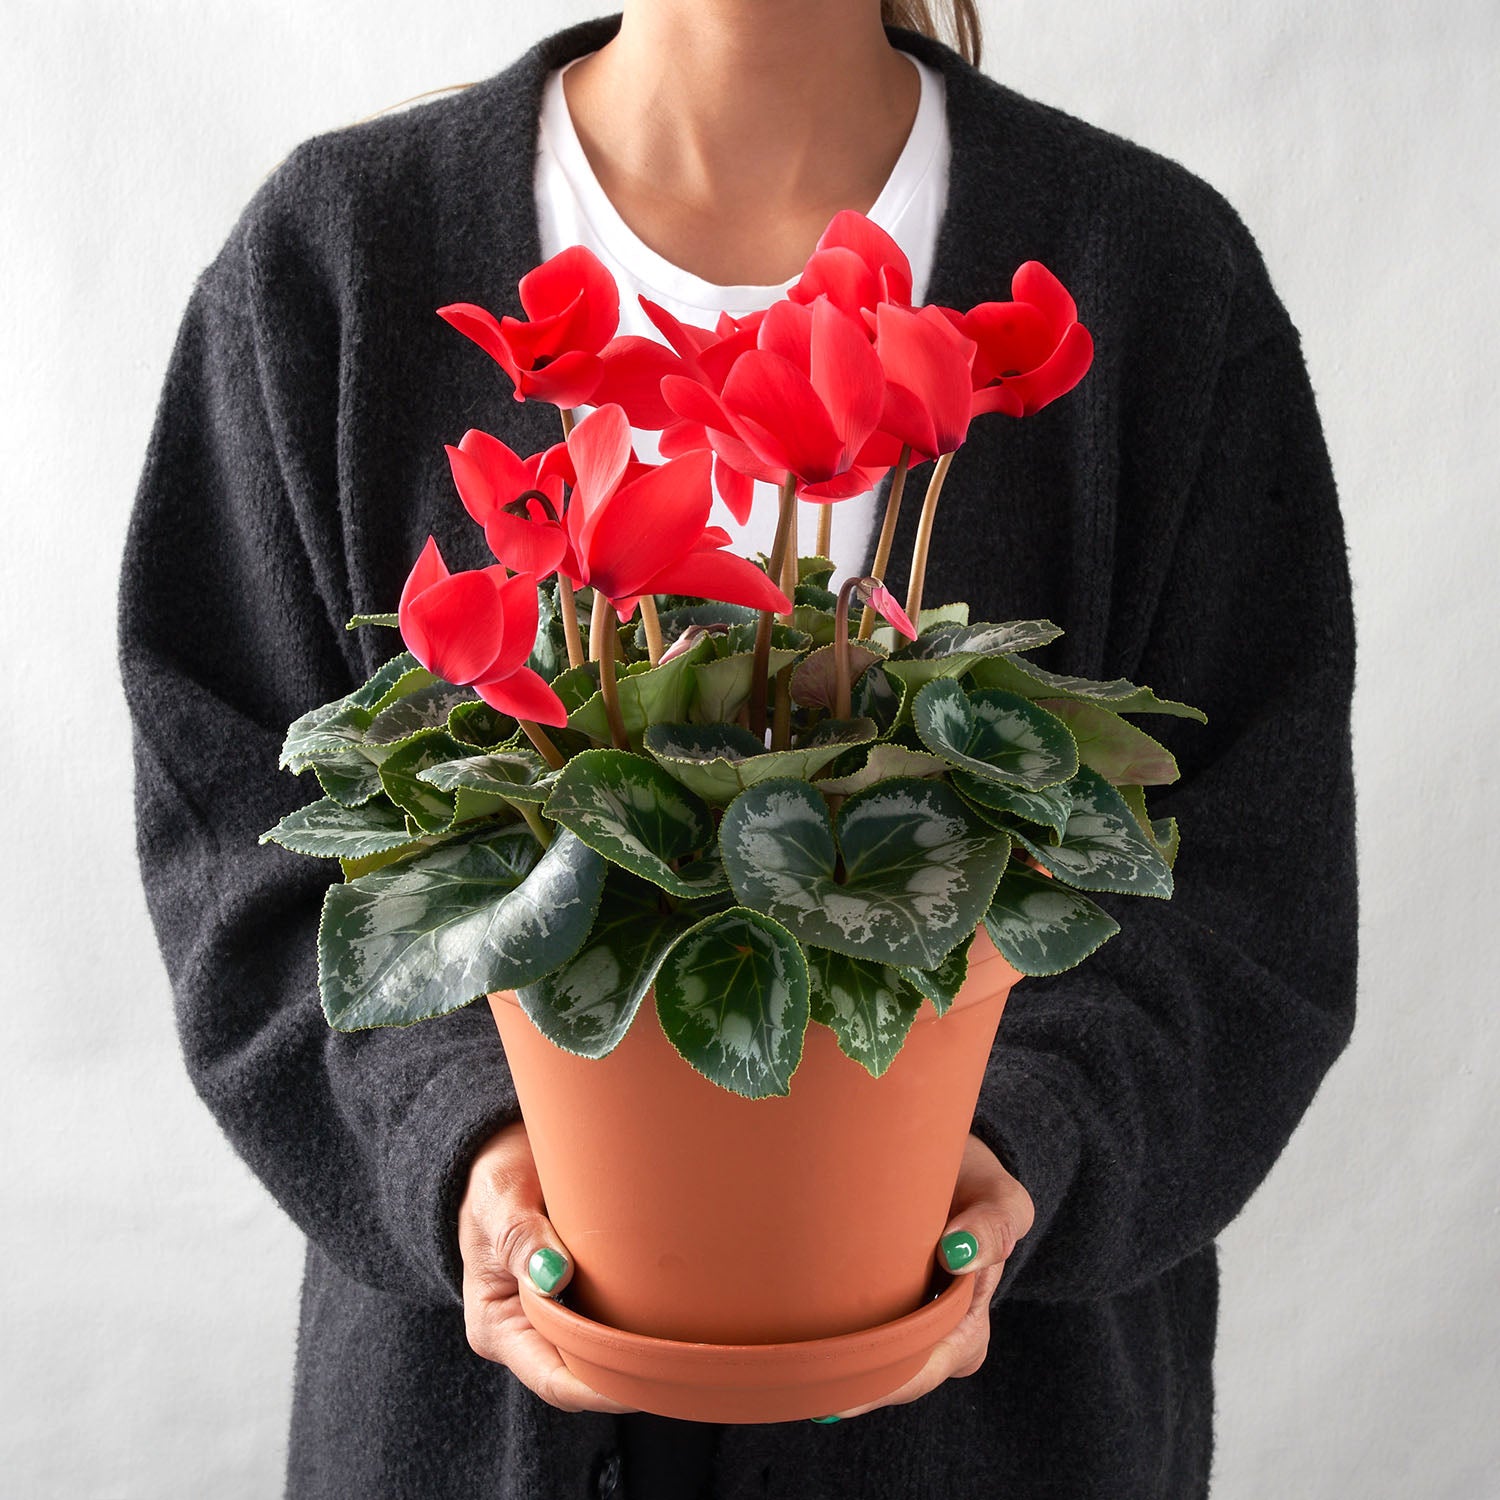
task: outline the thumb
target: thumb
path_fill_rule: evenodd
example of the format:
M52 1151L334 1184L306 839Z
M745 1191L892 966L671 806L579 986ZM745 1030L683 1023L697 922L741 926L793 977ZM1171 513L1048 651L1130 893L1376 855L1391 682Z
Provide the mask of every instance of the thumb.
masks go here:
M1031 1230L1036 1216L1032 1198L1019 1181L995 1163L993 1170L984 1174L983 1181L956 1199L953 1213L937 1246L940 1263L952 1274L965 1274L993 1266L1004 1266L1021 1238ZM969 1185L961 1178L960 1189Z
M475 1224L475 1237L488 1253L484 1258L519 1283L524 1276L535 1289L552 1297L560 1293L572 1278L573 1262L547 1215L533 1159L525 1135L516 1128L500 1132L475 1164L467 1206Z

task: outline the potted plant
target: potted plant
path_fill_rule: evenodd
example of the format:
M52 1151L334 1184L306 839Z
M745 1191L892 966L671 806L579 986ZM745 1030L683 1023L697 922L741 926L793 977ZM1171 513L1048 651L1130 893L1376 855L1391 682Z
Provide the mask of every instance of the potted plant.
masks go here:
M1145 788L1176 779L1173 756L1132 721L1135 714L1203 715L1133 684L1057 676L1027 655L1062 633L1048 621L971 622L962 602L924 608L925 560L945 476L973 420L995 412L1017 420L1073 388L1093 352L1067 290L1035 260L1015 272L1011 299L966 310L910 306L911 274L899 246L862 214L836 215L796 285L766 312L693 329L641 298L666 342L618 336L618 289L586 248L567 249L521 279L522 319L459 303L437 311L502 365L520 398L558 405L562 440L526 457L477 429L446 449L458 495L497 561L451 573L430 536L392 613L349 622L398 629L405 647L355 692L303 715L288 730L282 764L315 774L324 795L262 836L297 852L340 859L344 880L328 887L318 941L321 1003L336 1029L411 1024L488 997L525 1119L551 1221L577 1258L565 1300L523 1292L528 1314L580 1376L606 1395L667 1415L719 1421L784 1420L876 1398L906 1380L968 1307L968 1277L933 1291L933 1257L1004 1001L1016 981L1077 965L1119 929L1089 892L1170 897L1177 828L1148 816ZM889 475L892 480L872 573L832 588L827 526L799 557L796 498L836 505ZM708 515L715 490L743 521L759 478L777 486L776 541L758 562L734 555ZM931 463L904 608L882 586L909 471ZM802 1250L833 1232L844 1247L832 1271L813 1272ZM661 463L636 458L631 428L661 430Z

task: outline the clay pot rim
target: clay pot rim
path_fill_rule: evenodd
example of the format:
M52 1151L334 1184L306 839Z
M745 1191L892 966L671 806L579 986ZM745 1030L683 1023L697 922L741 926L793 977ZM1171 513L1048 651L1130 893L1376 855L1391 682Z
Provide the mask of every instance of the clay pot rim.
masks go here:
M931 1349L961 1321L972 1304L974 1276L954 1275L941 1292L910 1313L873 1327L817 1339L763 1344L724 1344L682 1341L639 1334L595 1321L528 1286L524 1279L518 1284L523 1309L535 1330L555 1343L597 1363L636 1372L647 1368L655 1378L678 1383L735 1386L743 1383L739 1372L771 1371L784 1382L789 1371L838 1363L840 1375L859 1369L880 1369L919 1349Z

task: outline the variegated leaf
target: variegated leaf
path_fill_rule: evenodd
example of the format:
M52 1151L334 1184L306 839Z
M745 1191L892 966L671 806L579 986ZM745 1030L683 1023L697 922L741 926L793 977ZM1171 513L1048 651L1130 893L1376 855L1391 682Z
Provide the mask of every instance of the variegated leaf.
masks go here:
M380 766L381 781L387 796L410 816L422 834L438 833L451 826L455 817L454 793L441 790L418 775L429 767L463 756L465 747L441 730L427 730L406 739L389 753Z
M330 762L337 766L349 753L362 745L373 715L368 708L340 699L313 709L297 718L290 726L281 751L279 766L298 774L313 766Z
M863 766L845 775L817 780L817 787L825 796L852 795L880 782L898 777L933 777L949 772L948 763L940 758L893 742L882 742L871 747Z
M616 677L621 715L632 750L640 747L645 729L652 723L685 721L698 689L692 668L712 654L707 640L701 640L682 655L654 668L643 661L622 672ZM568 727L605 742L612 738L601 691L595 693L569 715ZM571 671L557 681L574 677Z
M784 751L768 751L756 736L734 724L690 725L655 725L646 731L645 748L673 778L712 805L725 805L743 789L775 776L809 779L847 750L872 741L878 732L870 720L837 725L838 733L819 736L817 742Z
M272 829L261 835L259 843L274 842L293 852L317 857L357 859L399 847L410 842L404 812L384 801L352 810L326 797L291 812Z
M1172 872L1152 837L1147 835L1118 791L1093 769L1081 766L1071 785L1072 807L1062 839L1056 846L1033 841L1021 828L1013 831L1014 838L1029 850L1038 863L1057 879L1085 890L1170 898L1173 887Z
M1113 784L1164 785L1177 781L1180 773L1176 760L1167 747L1130 722L1098 704L1077 699L1051 698L1033 700L1068 725L1077 746L1080 763L1091 767Z
M1081 893L1014 863L999 886L984 920L986 930L1003 957L1022 974L1039 976L1059 973L1078 965L1120 929L1115 920Z
M809 1013L808 967L801 949L790 933L760 913L735 907L700 922L674 944L659 967L655 983L656 1009L663 1031L680 1055L709 1081L749 1099L786 1094L801 1059Z
M817 649L798 663L790 678L790 691L793 701L805 707L817 708L830 713L835 712L836 696L836 644L831 644ZM851 688L870 666L883 660L885 652L851 640L848 647Z
M920 1009L922 997L907 987L898 971L886 965L818 948L806 949L809 976L811 1019L832 1029L844 1054L878 1079L885 1072L901 1048Z
M960 677L988 657L1041 646L1062 634L1061 629L1048 621L1014 621L997 624L983 623L971 625L944 624L927 631L898 651L887 665L887 670L914 691L930 681Z
M707 805L651 760L624 750L594 749L575 756L560 773L544 808L545 815L571 831L611 862L683 899L701 898L725 889L727 882L715 843L713 821Z
M1138 686L1123 679L1100 681L1050 672L1019 656L1007 653L987 660L973 668L973 680L978 686L1012 691L1033 699L1062 697L1098 703L1118 714L1149 713L1190 718L1206 724L1208 718L1201 710L1186 704L1159 699L1149 687ZM1029 648L1017 646L1012 650L1019 651Z
M743 792L726 810L719 833L726 866L737 900L782 922L805 944L899 966L931 968L974 931L1006 864L1010 838L982 827L952 790L940 782L904 779L883 782L847 800L839 810L837 844L824 798L807 782L774 779Z
M414 670L421 670L419 661L409 652L403 651L390 658L360 687L348 695L344 702L374 711L386 697L393 685Z
M956 681L938 680L922 688L913 699L912 716L918 735L927 748L956 767L984 779L1038 791L1069 779L1078 769L1077 748L1065 724L1020 695L991 691L966 692Z
M977 805L982 813L999 814L998 825L1009 828L1015 819L1048 828L1050 842L1060 842L1072 807L1071 783L1065 782L1037 791L979 778L966 771L955 771L951 782L971 805Z
M931 1001L940 1018L955 1000L967 977L970 947L966 941L958 945L937 965L929 969L902 968L898 971L907 984Z
M691 924L691 918L661 912L656 901L632 881L617 876L609 879L592 929L582 948L566 963L533 984L516 990L522 1009L545 1037L567 1052L598 1059L613 1051L628 1031L668 949Z
M344 1031L409 1023L450 1012L489 992L530 984L571 959L587 937L600 900L606 862L564 829L544 854L524 824L443 845L425 854L327 890L319 933L319 982L325 1015L333 1028Z
M429 681L410 690L378 710L365 735L366 746L397 746L425 731L446 728L451 711L474 698L473 688L455 686L428 676Z
M314 767L314 773L325 795L347 808L359 808L383 791L377 766L356 748L343 754L319 760Z

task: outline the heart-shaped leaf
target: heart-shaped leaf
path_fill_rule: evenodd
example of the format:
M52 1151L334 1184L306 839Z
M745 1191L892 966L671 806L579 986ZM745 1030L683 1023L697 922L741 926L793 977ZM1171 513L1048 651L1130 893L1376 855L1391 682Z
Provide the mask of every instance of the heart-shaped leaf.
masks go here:
M832 713L836 704L836 646L831 644L819 648L799 662L791 676L790 691L793 701L805 707L816 708ZM851 641L848 647L851 687L869 667L883 660L883 652L871 648L868 644Z
M1078 769L1077 748L1065 724L1020 695L988 690L967 692L956 682L945 679L929 683L916 694L912 708L913 723L921 740L934 754L982 779L1038 791L1069 779Z
M900 777L935 777L951 770L947 762L936 756L894 742L883 742L871 746L863 766L847 774L818 780L817 787L825 796L839 795L850 796L882 781Z
M545 815L570 830L609 861L683 899L701 898L726 888L727 881L715 846L713 821L708 806L654 762L631 752L598 748L576 755L561 771L544 808Z
M515 738L519 727L516 720L500 713L477 697L456 705L449 713L447 731L466 745L485 750L496 748Z
M1202 711L1187 704L1158 699L1150 687L1141 687L1122 679L1103 681L1052 673L1021 657L1007 653L974 666L972 677L977 686L1012 691L1031 698L1069 698L1098 703L1118 714L1149 713L1190 718L1206 724L1208 718ZM1029 648L1017 646L1015 652Z
M899 727L905 718L909 694L905 684L888 676L882 663L868 667L854 684L851 701L852 712L856 716L870 719L878 725L882 738L888 737Z
M836 843L825 800L809 783L780 779L764 782L741 794L726 810L719 833L726 867L738 901L786 925L805 944L897 966L932 968L977 927L1008 859L1010 838L982 827L954 792L941 782L902 778L881 783L847 800L838 811Z
M655 982L656 1008L663 1031L678 1053L708 1080L747 1099L789 1094L791 1078L800 1063L809 1015L808 965L796 940L782 927L762 914L736 906L700 922L674 944L659 967Z
M421 670L419 661L409 652L403 651L385 661L368 680L345 698L345 703L374 711L383 702L394 685L414 670Z
M930 969L902 968L898 971L907 984L931 1001L937 1014L941 1017L952 1004L967 978L970 947L968 943L960 943L937 965Z
M383 791L377 766L357 749L352 749L342 755L320 759L314 767L314 773L325 795L347 808L357 808L366 804Z
M632 749L639 749L646 728L653 723L684 721L698 689L692 669L712 653L707 640L699 640L690 650L655 668L643 662L617 676L620 714ZM597 692L569 715L568 727L604 742L611 738L602 692ZM574 676L571 671L558 681Z
M1013 621L997 624L939 625L903 647L886 665L890 674L904 681L913 691L933 680L958 678L990 656L1033 648L1047 643L1061 634L1061 629L1048 621Z
M330 762L337 766L352 752L362 745L373 716L368 708L342 699L315 708L297 718L290 726L281 751L280 766L297 774L317 765Z
M870 720L838 724L836 733L818 736L816 742L783 751L768 751L752 733L734 724L652 726L645 735L645 748L673 778L712 805L725 805L747 787L776 776L807 780L850 748L871 742L878 731Z
M1172 873L1155 842L1143 829L1118 791L1093 769L1081 766L1071 785L1072 809L1061 840L1056 846L1035 841L1020 827L1012 831L1016 840L1027 848L1039 864L1057 879L1085 890L1170 898L1173 887Z
M1077 746L1080 763L1091 767L1113 784L1166 785L1178 780L1180 772L1175 758L1166 747L1132 723L1100 705L1076 699L1052 698L1033 700L1068 725Z
M1003 878L983 922L1000 955L1022 974L1039 976L1059 973L1078 965L1118 931L1118 923L1088 898L1056 881L1037 874L1014 863Z
M977 805L982 814L998 814L997 825L1008 829L1014 826L1016 819L1048 828L1050 842L1060 842L1072 808L1071 783L1065 782L1035 792L998 782L984 780L965 771L954 771L951 783L971 805Z
M738 715L750 698L754 662L753 651L700 660L694 670L697 692L692 718L699 723L731 723ZM801 650L773 645L768 656L770 677L798 660Z
M891 967L818 948L806 949L809 976L811 1018L833 1029L843 1053L861 1066L873 1077L881 1077L900 1050L919 1011L922 997L908 988L899 972Z
M530 984L572 958L587 937L600 901L606 862L565 829L544 854L524 824L441 845L429 853L327 889L319 932L319 983L325 1015L335 1029L347 1031L387 1025L403 1025L452 1011L487 993Z
M611 1052L627 1033L668 949L691 924L691 918L661 913L655 900L630 880L617 876L609 878L593 927L582 949L563 965L535 983L516 990L520 1006L545 1037L564 1050L583 1057L600 1058Z
M365 746L393 746L404 743L416 735L431 729L446 729L451 710L473 699L473 690L433 679L395 699L377 712L365 735Z
M418 772L418 779L444 791L492 794L517 807L539 805L545 802L555 784L556 776L534 751L517 749L462 757L433 764Z
M399 847L410 842L404 811L383 801L353 810L325 797L291 812L272 829L261 835L259 843L274 842L296 853L319 857L357 859Z
M404 809L421 833L434 834L449 828L455 820L455 794L440 789L418 774L430 767L464 756L465 747L441 730L427 730L419 733L395 747L380 764L382 786L390 800Z

